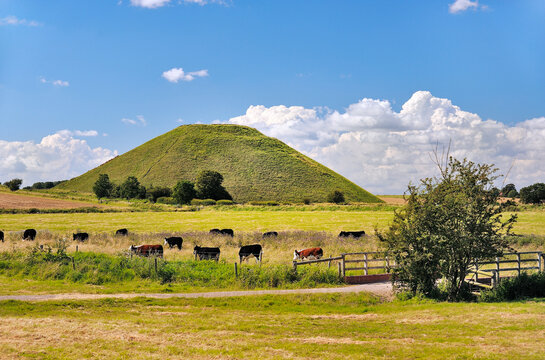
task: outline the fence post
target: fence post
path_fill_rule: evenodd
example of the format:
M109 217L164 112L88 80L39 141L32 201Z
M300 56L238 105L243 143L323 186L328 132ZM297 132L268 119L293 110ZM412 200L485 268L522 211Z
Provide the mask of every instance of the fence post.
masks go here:
M155 270L156 274L158 269L157 268L157 257L154 257L154 262Z
M330 258L328 259L330 259L328 263L328 270L331 266L331 255Z
M238 278L238 273L237 264L235 261L234 265L235 273L235 277Z
M342 255L342 277L344 278L346 275L346 271L345 256L347 255L343 254Z
M294 260L293 263L293 268L295 273L297 273L297 261Z
M538 270L540 272L542 271L541 256L542 255L541 252L538 252L537 254Z
M339 278L343 278L342 273L342 266L341 262L338 262L338 274Z
M500 281L500 262L499 257L496 257L496 270L495 274L496 278L496 283L498 284Z
M475 281L478 282L478 263L477 259L474 259L475 273Z
M71 258L72 261L72 265L74 271L75 269L75 260L73 256L72 259Z
M368 275L368 257L367 253L364 253L364 275Z
M389 260L387 255L385 255L386 265L387 274L388 273L390 273L390 267Z
M78 252L78 245L76 245L76 252Z
M518 275L522 274L521 273L521 264L520 253L515 254L517 255L518 271Z
M493 288L495 288L497 284L497 274L495 270L493 270L492 273L491 284Z

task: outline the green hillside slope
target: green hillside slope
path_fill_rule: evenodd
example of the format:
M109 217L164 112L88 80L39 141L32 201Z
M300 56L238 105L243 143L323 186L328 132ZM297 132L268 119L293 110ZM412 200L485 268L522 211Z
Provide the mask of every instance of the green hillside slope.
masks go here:
M128 176L136 176L145 187L151 185L172 187L181 179L194 181L201 170L216 170L224 176L224 186L237 202L257 200L292 201L299 202L306 198L314 202L325 202L328 194L332 191L338 189L344 193L347 201L372 202L382 202L381 200L333 171L293 149L279 140L265 136L253 128L235 125L184 125L164 134L80 176L60 185L55 188L90 192L100 173L108 174L113 182L120 183Z

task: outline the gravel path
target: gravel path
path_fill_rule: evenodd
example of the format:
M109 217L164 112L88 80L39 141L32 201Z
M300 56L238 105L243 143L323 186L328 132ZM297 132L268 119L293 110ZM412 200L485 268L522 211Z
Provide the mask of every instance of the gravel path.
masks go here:
M349 293L368 292L390 300L392 296L392 286L390 282L379 283L359 285L355 285L333 288L294 289L286 290L260 290L238 291L223 291L192 293L131 293L109 294L85 294L77 293L55 294L31 295L6 295L0 296L0 301L10 300L29 301L71 300L90 300L110 298L123 299L130 299L139 297L143 297L159 299L176 298L215 298L244 296L269 295L323 293Z

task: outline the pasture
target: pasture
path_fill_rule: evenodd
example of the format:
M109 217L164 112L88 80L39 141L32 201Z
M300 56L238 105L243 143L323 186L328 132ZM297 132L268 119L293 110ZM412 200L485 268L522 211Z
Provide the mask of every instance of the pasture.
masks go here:
M439 303L428 301L398 301L383 303L377 298L366 294L276 295L216 299L122 300L60 301L29 303L9 301L0 303L0 352L3 359L34 358L123 358L156 359L174 358L195 359L227 358L236 359L274 359L281 358L304 359L314 358L329 359L407 358L445 359L542 359L545 355L545 303L538 301L488 304L470 303Z

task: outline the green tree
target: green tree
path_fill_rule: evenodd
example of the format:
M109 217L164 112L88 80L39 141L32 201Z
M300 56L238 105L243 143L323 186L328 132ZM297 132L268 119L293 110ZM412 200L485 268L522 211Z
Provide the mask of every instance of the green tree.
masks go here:
M19 190L22 183L23 182L22 179L14 178L16 179L13 179L4 183L3 185L7 186L11 191L15 191Z
M129 199L138 198L142 199L145 198L146 190L139 182L137 178L133 176L129 176L121 186L120 189L120 194L122 198Z
M222 185L223 180L223 176L219 172L208 170L204 170L199 173L195 186L197 193L198 198L204 199L208 199L221 200L221 199L232 200L232 197Z
M328 202L333 203L340 204L345 202L345 198L344 195L341 191L337 190L334 191L328 195Z
M161 197L171 197L172 195L172 191L170 188L166 187L151 187L147 189L146 190L146 198L150 200L152 202L157 202L157 199Z
M526 187L521 188L520 193L520 198L523 203L532 204L538 204L545 201L545 183L536 183Z
M502 196L507 197L513 198L518 196L518 193L514 184L507 184L501 189Z
M107 174L100 174L99 177L93 186L93 190L98 199L104 198L106 197L110 197L112 192L113 186L114 185L110 182L109 177Z
M443 278L446 283L446 295L449 300L457 300L462 296L463 282L474 259L486 260L500 255L509 247L507 237L516 219L516 214L502 222L501 214L503 210L502 206L497 204L498 196L492 187L493 181L498 177L494 175L497 170L491 165L474 163L465 159L460 161L450 157L444 167L438 164L441 171L441 177L422 179L419 186L408 185L407 204L400 210L395 212L393 223L385 233L377 232L379 239L385 244L389 256L395 259L397 266L394 270L395 287L415 293L420 292L429 297L435 292L437 279Z
M182 180L177 183L173 190L173 196L178 204L189 204L197 195L195 188L193 183L185 180Z

